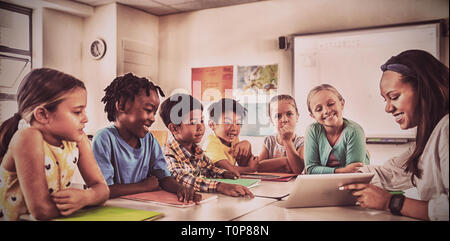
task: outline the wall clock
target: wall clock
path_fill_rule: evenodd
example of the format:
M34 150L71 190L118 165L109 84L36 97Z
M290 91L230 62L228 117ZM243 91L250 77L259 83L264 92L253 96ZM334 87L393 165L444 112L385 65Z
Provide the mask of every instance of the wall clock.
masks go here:
M102 58L105 55L106 51L106 44L104 40L99 38L98 38L91 42L90 47L90 54L92 58L97 60Z

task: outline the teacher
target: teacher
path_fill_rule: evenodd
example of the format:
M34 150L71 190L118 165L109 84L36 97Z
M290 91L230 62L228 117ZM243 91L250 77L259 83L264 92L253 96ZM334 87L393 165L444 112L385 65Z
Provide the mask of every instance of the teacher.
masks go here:
M386 103L385 111L393 115L402 130L417 127L416 142L404 153L389 160L381 166L364 166L358 171L376 173L370 184L351 184L343 186L340 190L353 190L353 195L358 197L358 203L362 207L389 211L396 215L401 215L424 220L449 220L449 69L430 54L421 50L407 50L389 59L381 68L383 72L380 84L380 92ZM401 194L391 194L386 190L405 190L416 186L420 200L408 198Z

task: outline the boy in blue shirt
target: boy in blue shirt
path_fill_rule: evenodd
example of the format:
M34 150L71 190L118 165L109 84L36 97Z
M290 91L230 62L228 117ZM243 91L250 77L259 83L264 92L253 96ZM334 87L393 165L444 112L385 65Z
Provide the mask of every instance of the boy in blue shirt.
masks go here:
M160 187L169 192L176 193L180 201L200 200L201 196L190 189L178 183L168 170L164 155L155 137L149 131L149 127L155 122L155 114L160 104L159 95L165 97L161 89L145 78L139 78L130 73L117 78L105 89L105 96L101 99L105 104L105 111L109 120L115 124L100 130L93 139L93 152L100 168L110 189L110 198L142 192L156 191Z

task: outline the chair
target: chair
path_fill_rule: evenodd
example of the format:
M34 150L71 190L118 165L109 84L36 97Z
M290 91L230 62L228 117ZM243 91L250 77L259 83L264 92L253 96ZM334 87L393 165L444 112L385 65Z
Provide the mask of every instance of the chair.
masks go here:
M157 140L160 145L160 146L164 146L166 143L168 135L168 131L166 130L150 130L150 131L152 134Z

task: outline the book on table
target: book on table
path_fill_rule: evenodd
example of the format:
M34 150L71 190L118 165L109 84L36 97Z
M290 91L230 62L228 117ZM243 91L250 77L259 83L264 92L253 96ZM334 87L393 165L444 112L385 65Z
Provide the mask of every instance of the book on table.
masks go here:
M118 207L108 206L98 206L96 207L83 208L68 216L53 219L53 221L149 221L157 219L164 216L164 214L160 212L134 209Z
M297 176L298 176L298 174L288 173L284 173L264 172L254 172L252 173L245 173L241 174L241 178L254 179L260 179L263 181L276 181L285 182L289 181L293 178Z
M244 186L248 188L251 188L256 186L259 185L259 184L261 180L259 179L247 179L243 178L235 179L228 179L210 178L206 178L206 179L231 184L238 184Z

